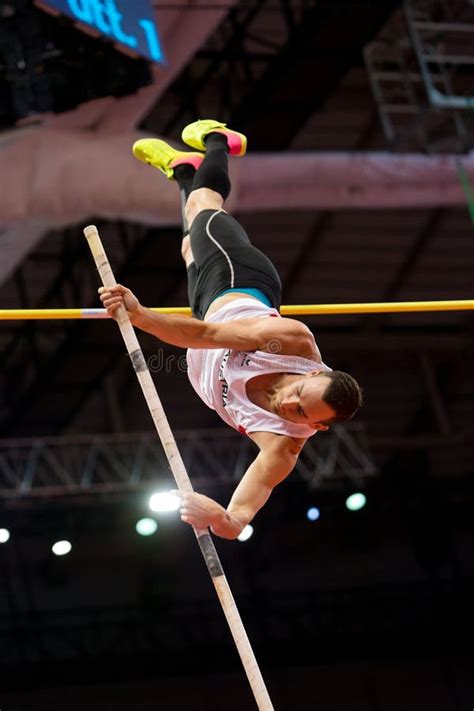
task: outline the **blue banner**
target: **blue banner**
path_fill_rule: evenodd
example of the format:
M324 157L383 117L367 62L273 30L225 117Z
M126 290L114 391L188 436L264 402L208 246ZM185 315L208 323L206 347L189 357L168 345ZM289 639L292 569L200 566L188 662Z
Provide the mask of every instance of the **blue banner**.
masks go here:
M155 62L165 62L154 17L154 12L150 0L40 0L40 4L51 7L72 18L93 28L118 43Z

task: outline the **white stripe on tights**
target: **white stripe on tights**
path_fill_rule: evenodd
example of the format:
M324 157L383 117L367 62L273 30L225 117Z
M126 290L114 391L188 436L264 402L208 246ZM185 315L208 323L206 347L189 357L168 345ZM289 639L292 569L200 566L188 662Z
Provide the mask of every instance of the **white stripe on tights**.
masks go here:
M230 271L231 279L231 283L230 288L234 288L234 280L235 282L234 273L234 269L231 260L229 256L223 247L213 237L210 232L210 224L214 217L224 211L220 210L212 214L208 221L206 225L206 232L208 236L211 240L218 248L222 252L226 259L228 263Z

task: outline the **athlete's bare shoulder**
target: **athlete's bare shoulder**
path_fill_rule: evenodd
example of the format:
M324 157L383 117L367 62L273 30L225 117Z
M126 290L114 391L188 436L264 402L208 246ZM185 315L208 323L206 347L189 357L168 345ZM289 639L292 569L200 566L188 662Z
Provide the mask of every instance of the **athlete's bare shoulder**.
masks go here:
M298 340L299 346L298 351L292 354L306 358L313 361L318 364L322 363L322 357L312 332L306 325L297 319L285 318L280 320L280 323L286 323L291 322L291 326L303 337Z

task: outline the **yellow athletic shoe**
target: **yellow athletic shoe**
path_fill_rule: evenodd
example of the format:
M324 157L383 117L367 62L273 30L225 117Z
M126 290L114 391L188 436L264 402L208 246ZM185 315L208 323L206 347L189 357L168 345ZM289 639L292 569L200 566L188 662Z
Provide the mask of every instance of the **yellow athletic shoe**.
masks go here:
M229 154L232 156L241 156L245 155L247 147L247 138L243 134L227 128L225 123L210 119L208 120L199 120L185 127L182 133L182 138L183 142L190 146L199 150L206 150L204 139L208 134L213 132L220 133L226 136L229 148Z
M187 164L192 165L197 171L205 156L201 153L196 153L181 151L175 149L162 140L153 138L138 139L133 145L133 153L136 158L156 168L165 174L169 180L174 180L174 169L179 165Z

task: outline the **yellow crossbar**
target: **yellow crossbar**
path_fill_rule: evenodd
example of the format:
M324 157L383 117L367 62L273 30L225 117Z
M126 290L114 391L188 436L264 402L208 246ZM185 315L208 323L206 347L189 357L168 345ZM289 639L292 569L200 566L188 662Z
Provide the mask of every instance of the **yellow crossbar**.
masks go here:
M282 305L280 314L288 316L351 314L386 313L448 311L474 310L474 299L459 300L429 301L373 303L289 305ZM109 318L105 309L97 308L76 308L74 309L0 309L0 320L42 320L75 319L96 319ZM178 314L191 315L189 307L162 307L151 309L157 312L167 314Z

